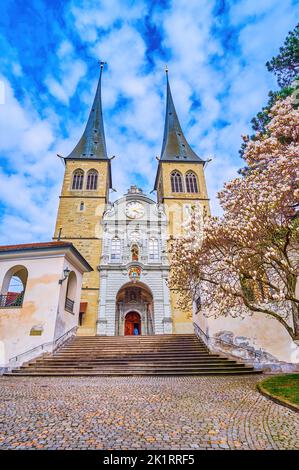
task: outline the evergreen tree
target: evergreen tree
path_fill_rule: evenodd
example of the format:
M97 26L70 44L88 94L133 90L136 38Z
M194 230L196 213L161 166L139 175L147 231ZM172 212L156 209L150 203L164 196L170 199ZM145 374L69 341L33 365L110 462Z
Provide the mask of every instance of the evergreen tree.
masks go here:
M282 88L289 87L296 78L298 78L299 72L299 25L298 23L294 30L294 31L289 32L284 44L280 49L279 54L266 63L267 68L270 72L274 72L277 78L278 85Z
M267 70L276 74L278 86L281 88L275 92L270 91L267 105L251 120L252 127L254 134L247 137L247 140L242 143L239 153L243 157L249 141L254 141L256 137L255 133L263 133L265 133L267 124L270 122L269 111L278 99L284 99L288 96L294 94L299 87L297 80L299 81L299 23L293 31L289 32L286 38L283 46L279 49L279 54L266 63ZM243 168L240 171L241 174L245 174L247 170Z

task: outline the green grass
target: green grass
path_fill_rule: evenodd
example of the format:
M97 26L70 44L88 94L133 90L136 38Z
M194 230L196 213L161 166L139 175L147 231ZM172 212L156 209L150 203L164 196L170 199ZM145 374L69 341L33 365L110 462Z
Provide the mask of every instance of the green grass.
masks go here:
M268 378L261 382L261 386L269 393L275 397L277 397L299 406L299 373L297 374L291 374L281 375L275 376Z

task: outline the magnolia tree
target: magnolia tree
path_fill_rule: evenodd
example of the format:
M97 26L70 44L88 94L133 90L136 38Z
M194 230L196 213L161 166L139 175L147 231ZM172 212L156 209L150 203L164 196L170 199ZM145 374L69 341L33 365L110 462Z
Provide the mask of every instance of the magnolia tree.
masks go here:
M220 218L206 218L199 230L199 215L196 210L192 215L186 231L187 235L171 242L171 258L172 266L170 278L170 287L179 291L181 305L187 305L191 295L194 300L200 297L204 311L215 316L222 315L242 316L255 312L273 317L283 325L293 339L299 339L299 300L296 296L296 284L299 273L299 225L298 221L299 181L299 111L293 107L291 97L276 103L271 109L269 122L264 133L257 134L254 141L248 142L244 156L247 165L246 170L242 176L226 184L218 196L225 215Z

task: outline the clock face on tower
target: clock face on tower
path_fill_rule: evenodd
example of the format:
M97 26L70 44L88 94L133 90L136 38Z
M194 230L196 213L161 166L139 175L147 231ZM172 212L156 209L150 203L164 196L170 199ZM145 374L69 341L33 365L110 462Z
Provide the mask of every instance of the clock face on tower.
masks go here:
M144 214L144 208L142 204L140 202L136 201L132 201L128 203L126 207L126 216L132 219L137 219L143 216Z

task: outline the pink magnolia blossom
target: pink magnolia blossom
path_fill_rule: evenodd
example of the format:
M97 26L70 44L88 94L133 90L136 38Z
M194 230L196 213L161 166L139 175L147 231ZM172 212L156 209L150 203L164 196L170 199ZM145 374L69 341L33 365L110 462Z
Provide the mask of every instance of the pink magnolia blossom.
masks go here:
M298 253L299 239L298 207L299 187L299 111L293 108L291 98L276 102L271 111L271 120L266 127L266 133L257 135L255 140L248 142L244 157L247 164L247 169L243 176L226 183L218 196L224 213L223 217L219 218L212 217L200 222L199 216L194 212L190 218L188 236L171 241L171 264L170 286L179 290L181 305L186 306L190 304L190 297L201 297L201 303L206 314L239 316L257 312L274 317L286 328L292 338L299 338L299 301L295 293L299 270L299 257Z

